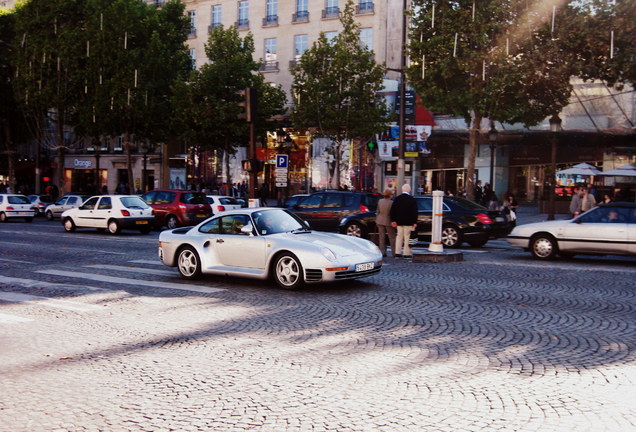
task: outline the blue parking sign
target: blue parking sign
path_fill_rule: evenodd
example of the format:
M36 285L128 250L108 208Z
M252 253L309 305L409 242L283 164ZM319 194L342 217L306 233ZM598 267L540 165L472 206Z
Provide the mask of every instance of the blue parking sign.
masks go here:
M276 155L276 168L288 168L288 155L284 154L280 154Z

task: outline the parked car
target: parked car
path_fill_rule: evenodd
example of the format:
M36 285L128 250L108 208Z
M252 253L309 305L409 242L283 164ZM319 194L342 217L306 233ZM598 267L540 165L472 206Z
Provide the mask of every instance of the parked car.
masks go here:
M296 289L305 284L367 277L379 272L382 266L382 255L377 246L367 240L335 234L311 231L305 222L286 209L264 208L249 208L221 213L192 228L179 228L161 233L159 237L159 256L164 265L178 268L181 275L188 280L198 278L202 273L266 279L271 278L283 289Z
M208 203L206 195L201 192L182 190L155 190L145 193L140 197L153 208L155 217L155 227L160 228L165 226L170 229L182 226L193 226L206 219L212 215L212 209Z
M375 211L377 207L377 203L382 196L378 193L364 192L325 191L313 193L304 198L298 203L292 206L290 210L309 223L310 227L315 230L336 232L340 231L358 237L367 237L368 233L363 226L353 222L343 222L349 216L355 214L366 214L375 216Z
M613 202L597 206L573 219L567 220L558 220L520 225L515 228L506 239L510 244L530 251L533 257L540 260L549 260L554 258L557 254L565 258L570 258L577 254L604 255L636 255L636 203Z
M60 218L66 232L72 232L79 228L95 228L100 231L108 230L111 234L117 234L123 229L133 229L145 234L150 232L154 218L152 208L137 196L129 195L103 195L91 197L78 207L72 208L63 212Z
M216 195L207 195L207 200L211 207L213 215L215 215L225 211L239 209L243 207L241 202L237 199L233 197Z
M82 195L68 194L70 195L65 195L57 200L56 202L47 206L45 210L45 214L46 218L50 221L60 217L63 212L67 210L72 208L79 207L90 196L86 195Z
M507 236L514 226L514 222L500 210L490 210L476 203L460 197L443 197L442 242L443 246L451 248L460 247L462 243L466 242L474 247L481 247L491 238L498 238ZM351 214L342 220L339 229L340 233L357 236L366 236L371 232L375 232L375 212ZM416 231L418 240L426 241L430 240L432 232L432 196L428 195L415 196L418 207L418 225Z
M22 218L27 222L32 222L33 217L36 215L36 211L33 207L33 205L27 196L16 194L0 194L0 222L8 222L9 219L18 218Z
M36 216L44 216L46 207L54 202L54 199L49 195L39 195L36 194L32 195L27 195L33 207L37 212Z
M296 194L291 196L283 203L283 207L286 208L291 209L295 205L299 204L305 197L309 196L309 194Z

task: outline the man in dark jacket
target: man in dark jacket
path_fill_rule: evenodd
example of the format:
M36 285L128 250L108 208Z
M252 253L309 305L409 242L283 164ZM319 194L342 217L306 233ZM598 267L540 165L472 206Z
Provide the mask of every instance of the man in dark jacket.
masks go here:
M411 231L417 227L418 212L416 200L410 195L411 191L411 186L405 183L402 187L402 193L395 198L390 212L391 222L392 226L396 228L397 232L395 257L412 258L409 242Z

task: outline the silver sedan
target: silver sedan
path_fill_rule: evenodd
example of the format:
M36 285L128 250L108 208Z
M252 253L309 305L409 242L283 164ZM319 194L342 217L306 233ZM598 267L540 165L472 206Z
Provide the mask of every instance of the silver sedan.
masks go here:
M287 210L275 208L250 208L226 212L208 219L193 228L185 227L162 232L159 238L159 256L164 265L178 268L181 275L187 279L195 279L204 274L228 275L264 279L272 278L281 288L296 289L307 283L313 283L362 278L378 273L382 266L382 254L375 244L367 240L339 234L311 231L306 223Z

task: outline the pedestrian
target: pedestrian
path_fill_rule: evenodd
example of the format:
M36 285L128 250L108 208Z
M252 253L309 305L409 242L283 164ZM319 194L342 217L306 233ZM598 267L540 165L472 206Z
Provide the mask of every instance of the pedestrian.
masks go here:
M577 217L581 212L582 196L583 192L582 191L582 187L580 190L577 186L574 190L569 208L572 218Z
M588 188L582 188L581 207L581 213L583 213L591 209L596 206L596 200L593 194L590 193Z
M377 205L375 222L378 229L379 241L379 247L383 254L383 256L387 256L386 249L386 236L388 235L391 251L394 257L396 253L395 241L396 239L396 229L391 224L391 209L393 202L392 198L393 194L392 190L387 188L384 192L383 198L379 200Z
M494 192L489 182L484 185L482 199L480 203L482 205L485 207L489 207L490 203L493 199Z
M391 225L397 230L396 239L396 247L394 257L412 258L411 251L409 242L411 233L417 226L418 214L417 203L415 199L410 195L411 191L411 186L405 183L402 187L402 193L395 198L390 210L391 220Z
M482 184L481 180L478 180L474 189L474 201L481 204L481 203L483 199L483 191Z
M512 222L513 226L516 226L517 212L519 206L513 194L511 193L507 193L502 205L502 211L507 217L510 222Z
M611 192L605 192L601 201L601 203L610 203L614 201L612 197L612 196Z

